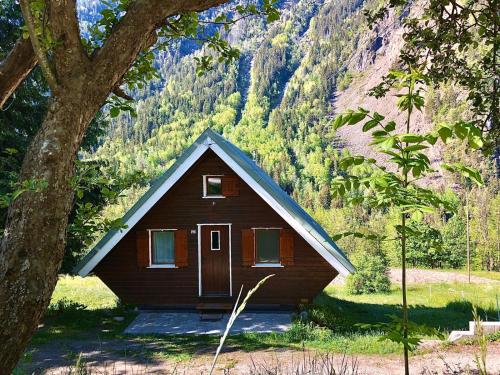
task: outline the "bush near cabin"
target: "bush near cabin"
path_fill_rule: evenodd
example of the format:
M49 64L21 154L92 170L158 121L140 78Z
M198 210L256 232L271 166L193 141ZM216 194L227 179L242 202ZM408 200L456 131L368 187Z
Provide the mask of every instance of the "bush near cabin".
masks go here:
M347 293L354 295L361 294L386 293L390 291L391 282L388 276L388 265L386 260L381 255L367 254L362 254L353 261L356 267L356 272L347 277L346 286Z

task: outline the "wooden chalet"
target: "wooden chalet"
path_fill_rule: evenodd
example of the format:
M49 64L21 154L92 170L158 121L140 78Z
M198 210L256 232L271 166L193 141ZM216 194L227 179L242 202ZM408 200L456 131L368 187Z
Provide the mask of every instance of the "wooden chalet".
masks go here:
M123 219L127 229L109 232L80 263L76 270L82 277L94 273L124 302L142 306L172 308L192 308L203 306L231 306L243 284L246 290L252 287L267 274L276 274L251 299L251 308L283 308L311 302L339 273L345 275L354 271L352 264L320 225L315 221L259 167L244 152L208 128L152 186L126 214Z

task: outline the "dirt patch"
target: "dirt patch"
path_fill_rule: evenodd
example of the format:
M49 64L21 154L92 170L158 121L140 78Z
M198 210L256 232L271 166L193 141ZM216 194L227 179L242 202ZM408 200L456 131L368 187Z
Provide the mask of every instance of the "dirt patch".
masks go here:
M329 354L307 351L280 349L261 350L249 353L240 351L233 351L229 348L220 355L215 374L285 374L296 373L297 369L310 370L299 373L307 373L322 374L317 370L326 363L330 372L324 373L333 373L332 369L338 370L344 366L348 368L356 367L359 374L381 375L401 373L403 364L400 355L368 355L346 356L339 354ZM212 351L196 354L192 359L180 362L159 358L152 360L151 357L131 356L123 352L115 351L102 347L82 349L82 358L90 373L107 374L208 374L213 355ZM465 368L476 369L474 358L477 348L473 346L460 346L456 345L445 349L435 348L430 353L413 356L410 360L412 374L458 374L465 373ZM36 373L55 374L69 374L71 369L69 366L75 362L57 365L43 364L43 358L55 354L41 350L37 355L41 360L40 367L30 369ZM500 374L500 343L491 343L488 348L487 364L490 374ZM155 348L150 348L153 353Z
M407 283L452 283L456 282L460 283L464 283L468 282L468 275L456 272L420 269L407 269ZM392 283L399 284L401 283L401 269L394 268L390 270L389 275ZM471 283L500 283L500 281L483 277L471 276ZM342 285L346 282L344 277L339 276L331 282L335 285Z

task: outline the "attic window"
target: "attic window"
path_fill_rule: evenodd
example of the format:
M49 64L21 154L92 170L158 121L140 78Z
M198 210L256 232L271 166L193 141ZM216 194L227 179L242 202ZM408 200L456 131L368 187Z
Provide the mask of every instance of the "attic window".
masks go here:
M222 176L204 176L204 197L211 197L211 198L215 197L220 198L224 197L222 190Z

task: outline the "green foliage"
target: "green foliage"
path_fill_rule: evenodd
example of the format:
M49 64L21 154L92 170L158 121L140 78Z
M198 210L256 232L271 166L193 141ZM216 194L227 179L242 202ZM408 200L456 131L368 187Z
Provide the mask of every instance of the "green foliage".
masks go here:
M29 144L38 130L46 111L48 97L46 95L47 86L39 70L35 69L18 90L15 95L0 114L0 229L4 227L8 206L21 194L35 193L47 187L44 179L18 181L22 162ZM123 225L115 218L103 217L103 208L118 201L124 190L143 182L142 173L132 172L123 175L114 170L104 161L90 161L88 162L76 162L77 176L74 180L75 198L69 221L69 227L67 233L65 255L62 268L62 272L70 272L76 261L82 256L98 234L113 228L119 228ZM19 35L18 27L21 22L21 16L18 7L10 1L0 4L0 59L9 52ZM92 151L109 126L102 113L98 113L89 128L81 146L81 152ZM34 4L35 8L41 4Z
M6 207L20 194L27 191L35 191L43 187L44 182L39 180L18 182L18 176L25 151L30 141L37 130L46 111L47 99L43 92L47 87L39 70L35 69L16 92L15 97L10 99L6 104L3 110L0 110L0 232L4 224L7 212ZM21 14L18 6L11 1L0 2L0 62L10 52L20 34L19 26L21 22Z
M392 121L384 123L384 116L377 113L370 114L367 110L360 108L356 110L350 110L336 117L333 123L334 130L347 125L351 126L367 119L363 126L363 132L371 132L372 144L381 153L389 156L388 162L394 164L397 169L397 173L391 172L384 166L378 166L374 159L367 159L361 156L343 158L339 163L339 167L347 169L357 165L364 164L371 167L374 172L366 176L350 175L337 177L334 181L334 195L343 196L349 191L363 189L371 189L374 195L357 196L351 199L351 203L360 203L364 200L368 200L371 207L387 207L396 206L401 208L405 214L414 213L428 214L440 208L453 209L451 205L431 190L419 186L413 183L426 174L433 171L428 157L423 151L434 145L438 138L439 130L423 134L413 134L409 132L409 122L407 128L407 133L399 134L395 132L396 124ZM420 109L423 105L423 99L417 86L425 83L425 79L422 74L412 69L409 73L393 72L389 73L396 80L398 88L405 88L409 91L405 94L398 94L398 108L402 111L407 111L410 117L413 108ZM460 139L481 137L480 131L470 123L465 126L441 127L447 129L446 136L441 138L448 139L453 133L460 134ZM448 169L452 169L471 179L478 184L483 184L480 174L471 168L458 163L454 166L444 165ZM469 142L469 146L479 148L480 142ZM413 180L407 178L411 175Z
M346 282L346 291L350 294L361 294L386 293L390 291L390 280L388 276L388 270L387 262L381 255L367 254L363 254L355 259L354 263L356 267L356 272L348 276Z
M428 82L437 85L447 82L456 83L465 90L467 101L474 114L471 119L474 126L483 130L488 134L490 143L497 146L500 129L499 118L498 71L498 1L481 1L431 0L426 3L422 13L405 19L404 23L406 31L404 36L405 44L400 55L400 61L425 70ZM375 11L366 12L371 27L388 13L389 8L409 6L409 0L390 0ZM375 95L383 95L388 89L391 78L387 79L373 91Z
M31 192L36 193L41 191L47 187L47 183L46 180L34 179L29 180L25 180L17 182L12 183L11 187L12 191L4 194L0 196L0 209L5 209L16 199L23 193Z
M389 323L376 324L373 328L381 328L386 332L380 339L402 344L404 350L405 374L409 374L409 352L418 346L421 336L431 334L428 328L409 321L405 270L407 258L411 256L411 248L407 240L413 239L414 245L427 248L428 253L441 248L441 235L431 228L419 228L418 224L408 225L407 220L411 217L418 223L424 215L443 209L449 211L453 210L454 206L430 189L419 186L416 181L434 171L429 158L424 151L436 143L439 137L445 142L454 134L461 140L467 139L469 146L476 149L482 146L481 132L475 125L459 123L451 127L442 127L437 130L424 134L411 133L411 115L416 110L422 110L425 101L421 93L422 87L428 83L428 77L408 65L407 71L392 71L385 77L390 87L398 90L397 108L406 115L406 133L397 133L395 121L384 122L385 117L375 112L371 114L366 109L351 110L337 117L333 122L334 130L346 125L351 126L366 120L362 128L362 132L371 132L372 144L378 152L389 156L388 163L392 165L395 172L377 164L376 160L366 159L362 156L345 158L338 163L348 172L348 168L364 164L373 169L373 173L366 176L353 173L334 179L335 194L342 197L349 191L369 190L369 194L358 194L347 200L352 204L367 203L370 208L397 208L400 212L400 222L394 226L400 245L403 274L402 279L402 317L392 316ZM445 164L445 169L452 169L472 180L478 185L482 185L481 173L458 162L452 167ZM416 238L424 238L424 245L419 244ZM421 254L423 249L419 249L415 254ZM436 258L433 253L430 258Z
M380 339L381 341L388 340L395 343L401 344L405 347L409 348L412 351L416 350L422 341L422 337L429 336L436 336L441 339L445 337L437 329L426 326L422 324L417 324L410 321L405 323L401 317L396 315L390 315L387 317L391 320L387 323L367 324L359 325L363 328L368 329L378 329L384 332ZM405 334L405 324L407 327L408 334Z
M73 208L71 212L67 233L65 255L60 272L71 273L73 268L96 238L98 236L111 230L118 230L126 227L120 218L110 218L103 215L105 208L117 203L119 199L125 196L124 192L131 188L146 184L144 174L140 171L123 175L111 169L105 162L93 161L77 161L77 172L72 182L75 193L75 199Z
M437 268L446 257L443 253L442 248L443 241L440 231L423 222L410 222L408 225L407 232L413 234L408 238L407 247L407 258L409 263L414 267L422 266L425 267Z

